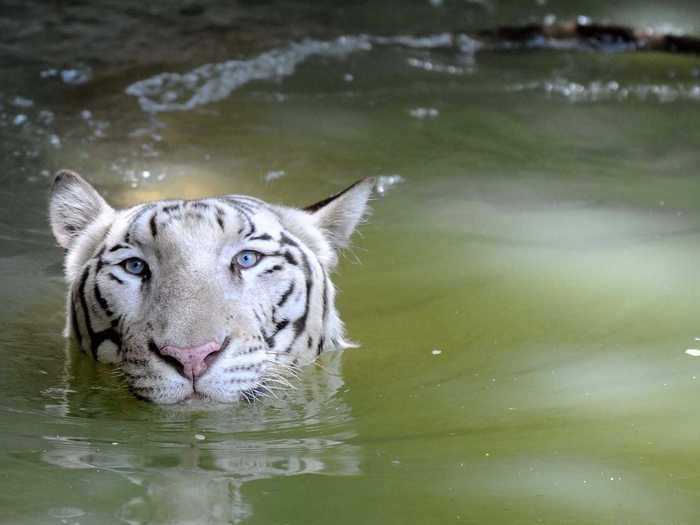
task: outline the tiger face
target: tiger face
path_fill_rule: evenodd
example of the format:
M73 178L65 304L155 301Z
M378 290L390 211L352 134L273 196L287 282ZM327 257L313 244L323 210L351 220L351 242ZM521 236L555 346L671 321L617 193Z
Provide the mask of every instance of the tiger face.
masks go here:
M324 351L349 346L335 306L335 291L330 275L336 263L338 250L346 246L354 229L364 216L374 181L365 179L338 194L303 210L277 206L250 197L233 195L197 200L172 200L147 203L123 210L114 210L89 183L73 172L61 171L55 176L50 202L50 221L57 243L66 250L65 273L68 286L66 336L73 336L82 350L97 360L119 365L130 390L140 398L159 403L176 403L196 396L226 403L251 398L285 381L285 370L309 363Z

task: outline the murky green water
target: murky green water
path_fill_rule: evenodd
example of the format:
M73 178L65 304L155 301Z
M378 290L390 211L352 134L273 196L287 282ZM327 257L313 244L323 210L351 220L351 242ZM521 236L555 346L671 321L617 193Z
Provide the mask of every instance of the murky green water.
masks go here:
M0 23L15 32L4 37L0 113L0 280L3 292L0 308L0 522L61 524L152 523L259 523L692 524L700 522L700 378L700 360L685 351L700 347L700 178L700 61L689 57L541 51L480 54L406 46L309 53L286 75L246 83L217 100L182 111L147 113L126 88L166 71L182 73L230 59L252 60L268 50L287 52L308 33L318 42L335 42L339 35L427 33L574 14L700 32L700 8L692 2L620 2L445 3L308 6L287 2L222 9L203 1L204 13L185 19L163 7L105 3L105 13L75 2L48 9L20 2L0 14ZM45 212L48 174L59 166L77 169L102 188L116 205L169 196L197 196L235 192L296 205L308 204L366 175L399 175L404 180L373 201L374 214L337 272L340 310L359 349L326 356L319 366L306 371L290 397L242 407L158 407L132 399L112 372L64 348L61 255L50 237ZM189 100L194 91L175 85L171 101ZM174 34L202 45L182 50ZM211 25L232 23L245 21L227 33Z

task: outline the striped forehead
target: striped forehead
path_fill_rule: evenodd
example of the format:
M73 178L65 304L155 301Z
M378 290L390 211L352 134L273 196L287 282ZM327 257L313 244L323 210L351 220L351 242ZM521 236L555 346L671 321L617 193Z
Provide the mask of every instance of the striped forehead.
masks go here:
M243 196L229 196L218 198L195 200L171 200L145 204L130 210L129 221L124 240L128 243L132 242L138 245L150 244L162 237L172 237L186 232L197 234L208 231L214 236L236 237L242 239L253 238L270 230L278 230L280 226L277 216L263 201Z

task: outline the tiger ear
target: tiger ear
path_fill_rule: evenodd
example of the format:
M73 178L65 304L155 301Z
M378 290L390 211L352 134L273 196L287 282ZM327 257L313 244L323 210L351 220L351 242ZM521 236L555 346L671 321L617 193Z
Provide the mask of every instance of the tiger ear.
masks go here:
M344 248L348 245L351 235L368 212L367 203L375 185L375 179L370 177L360 180L348 188L334 195L307 207L303 209L311 214L316 226L322 230L331 244L336 250Z
M62 170L56 173L52 184L49 209L50 223L55 239L62 248L68 249L87 227L105 212L113 212L113 210L96 190L77 173L66 170Z

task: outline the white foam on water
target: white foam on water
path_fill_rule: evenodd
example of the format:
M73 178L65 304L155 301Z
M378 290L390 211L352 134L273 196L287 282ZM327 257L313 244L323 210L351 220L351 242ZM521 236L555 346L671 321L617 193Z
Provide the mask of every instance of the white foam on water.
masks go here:
M450 33L440 33L440 34L421 36L410 36L406 35L390 36L377 36L372 38L372 42L378 45L397 45L405 47L423 49L429 49L449 47L454 46L454 36Z
M91 67L77 67L60 70L53 68L47 69L40 72L40 76L42 79L51 78L60 78L65 84L72 85L81 85L90 81L93 75Z
M220 63L206 64L184 73L165 72L129 85L125 93L137 98L143 111L150 113L191 110L203 105L223 100L236 90L253 81L279 79L292 75L300 64L313 56L341 57L360 51L367 51L376 46L397 46L415 49L430 49L450 47L458 48L462 53L473 54L481 45L464 35L455 36L448 32L424 36L370 36L366 35L344 36L331 41L322 41L309 39L266 52L248 60L231 60ZM434 71L460 75L464 70L456 66L434 65ZM414 67L431 67L426 64L414 63ZM345 81L351 81L353 77L345 75Z
M453 75L461 75L473 71L473 67L468 70L463 67L449 64L445 64L436 61L416 58L410 58L406 61L409 66L429 72Z
M137 97L143 110L150 113L172 111L184 111L224 99L237 89L253 81L284 78L293 74L298 66L312 56L341 57L357 51L371 50L372 45L367 35L341 37L329 42L308 39L298 43L293 43L284 48L269 51L249 60L231 60L220 63L203 65L185 73L163 73L127 86L126 93Z

